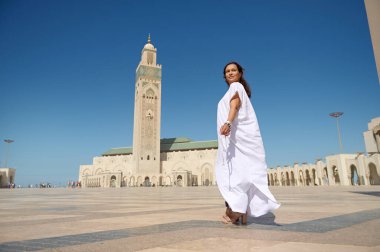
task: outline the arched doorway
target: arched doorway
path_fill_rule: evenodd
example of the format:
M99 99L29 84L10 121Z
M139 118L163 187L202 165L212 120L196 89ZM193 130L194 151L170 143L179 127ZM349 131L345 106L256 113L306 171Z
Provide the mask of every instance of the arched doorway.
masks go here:
M292 170L290 176L291 174L291 185L294 186L295 186L295 180L296 182L295 178L294 173Z
M316 170L314 169L312 169L312 184L315 185L319 185L317 183Z
M274 186L274 182L273 175L272 173L270 174L271 186Z
M284 186L286 185L285 176L284 172L281 172L281 185Z
M128 178L125 176L124 175L121 186L123 187L127 187L128 185Z
M204 182L205 187L206 186L209 186L210 184L210 180L208 179L207 178Z
M304 185L304 179L303 172L301 169L299 172L299 177L300 185Z
M144 180L143 186L146 187L150 187L151 186L150 179L147 175Z
M274 176L274 181L276 186L280 185L279 184L278 178L277 177L277 173L275 173Z
M377 172L377 170L375 164L371 163L368 165L369 169L369 180L371 185L380 185L380 178Z
M340 185L340 178L338 168L335 166L332 167L332 168L334 180L335 182L335 184Z
M191 185L194 186L198 186L198 175L192 175L191 178Z
M323 172L323 178L322 178L324 186L325 185L329 185L328 173L327 168L328 167L324 167Z
M135 178L136 177L132 176L129 181L129 185L130 187L134 187L135 185Z
M177 186L182 187L183 186L183 182L182 179L183 179L181 175L178 175L177 178L177 184L176 182Z
M112 177L111 175L110 186L111 187L116 187L116 177L114 174Z
M290 181L289 172L286 172L286 185L289 186L290 186Z
M211 175L210 170L208 164L206 167L201 170L203 170L201 180L202 178L202 185L207 186L209 186L211 183Z
M306 184L308 187L311 183L311 179L309 170L306 169Z
M358 177L358 175L356 166L352 164L350 167L351 173L351 185L360 185L359 175Z

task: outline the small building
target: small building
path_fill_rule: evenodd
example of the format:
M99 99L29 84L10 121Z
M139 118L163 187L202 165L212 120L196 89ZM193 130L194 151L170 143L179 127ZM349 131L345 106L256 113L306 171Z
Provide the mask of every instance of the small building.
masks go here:
M12 168L0 168L0 188L8 188L10 184L11 185L14 184L15 178L16 169Z

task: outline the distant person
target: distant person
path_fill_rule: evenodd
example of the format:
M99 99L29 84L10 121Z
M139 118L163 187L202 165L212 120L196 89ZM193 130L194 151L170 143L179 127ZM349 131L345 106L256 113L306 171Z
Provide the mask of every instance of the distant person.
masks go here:
M250 88L243 76L244 70L237 62L230 62L225 66L223 71L224 77L229 89L218 104L217 117L218 143L218 150L216 164L216 177L218 187L224 199L227 208L225 214L221 220L225 223L238 223L240 217L242 224L246 224L247 220L247 214L251 216L257 217L277 209L280 205L269 190L267 182L267 165L265 159L265 153L256 115L250 100L251 94Z

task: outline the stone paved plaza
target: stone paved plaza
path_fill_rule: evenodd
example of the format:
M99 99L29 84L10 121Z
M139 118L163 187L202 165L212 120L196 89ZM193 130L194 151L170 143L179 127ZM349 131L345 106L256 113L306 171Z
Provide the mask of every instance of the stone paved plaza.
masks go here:
M247 226L221 224L220 220L224 209L224 203L216 187L120 188L98 189L72 189L68 188L50 189L0 189L0 251L180 251L268 251L380 251L380 187L370 187L271 187L272 192L283 205L274 213L258 218L249 218Z

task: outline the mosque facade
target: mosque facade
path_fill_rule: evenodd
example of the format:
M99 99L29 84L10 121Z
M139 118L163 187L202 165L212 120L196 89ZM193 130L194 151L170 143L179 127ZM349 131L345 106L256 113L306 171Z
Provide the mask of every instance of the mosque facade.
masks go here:
M101 155L93 158L93 163L89 165L81 165L79 171L79 177L82 187L110 187L167 186L207 186L216 185L214 167L218 147L216 140L206 141L193 141L185 137L160 139L161 111L161 81L162 67L157 62L157 49L152 45L149 37L147 43L142 50L140 62L136 70L133 142L133 147L114 148L107 151ZM371 120L368 126L368 131L364 132L367 155L363 153L351 154L341 154L328 156L323 159L319 159L313 164L304 163L268 169L268 185L273 186L325 186L348 185L380 185L380 117Z

